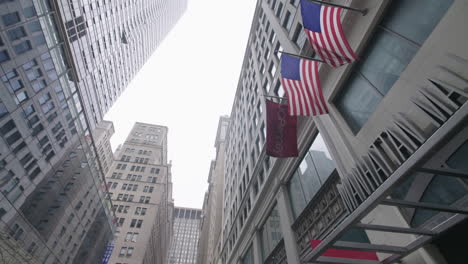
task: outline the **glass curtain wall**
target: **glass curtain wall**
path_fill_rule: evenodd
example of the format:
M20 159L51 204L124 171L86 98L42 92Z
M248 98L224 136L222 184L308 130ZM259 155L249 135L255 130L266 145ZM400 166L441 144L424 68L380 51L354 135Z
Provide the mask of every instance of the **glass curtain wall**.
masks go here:
M277 245L283 238L281 231L280 224L280 219L277 207L277 205L275 205L266 221L263 225L261 231L261 239L263 260L267 260L266 259Z

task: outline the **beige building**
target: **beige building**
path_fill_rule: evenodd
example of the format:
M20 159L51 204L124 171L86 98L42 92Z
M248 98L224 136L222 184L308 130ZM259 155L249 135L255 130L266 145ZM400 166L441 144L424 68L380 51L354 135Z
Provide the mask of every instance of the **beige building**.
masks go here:
M115 247L109 262L113 264L123 263L134 264L150 264L166 263L169 245L171 240L172 228L172 195L171 166L167 160L167 127L136 122L126 140L115 153L116 159L107 176L107 185L112 201L116 216L117 232L115 236Z
M466 221L468 201L467 168L468 151L468 36L466 31L468 6L467 0L395 1L353 0L333 0L327 2L368 9L367 15L345 10L342 15L343 29L352 47L359 55L359 61L337 68L321 65L318 72L330 113L321 117L298 117L298 137L299 157L278 159L266 156L264 147L266 138L265 99L262 95L285 96L280 79L280 50L309 57L314 55L303 29L299 0L264 0L257 3L227 132L225 147L222 243L219 263L227 264L326 263L353 263L464 264L467 258L466 247L468 233ZM374 253L372 260L351 259L323 253L332 248ZM204 263L213 263L211 258Z
M215 141L216 155L215 159L211 163L208 179L208 189L205 194L203 209L203 215L200 226L200 237L198 247L197 264L201 264L205 263L209 264L217 262L217 257L221 248L221 230L222 216L223 196L224 174L224 158L225 148L224 148L227 129L229 124L229 116L223 116L219 119L216 139Z

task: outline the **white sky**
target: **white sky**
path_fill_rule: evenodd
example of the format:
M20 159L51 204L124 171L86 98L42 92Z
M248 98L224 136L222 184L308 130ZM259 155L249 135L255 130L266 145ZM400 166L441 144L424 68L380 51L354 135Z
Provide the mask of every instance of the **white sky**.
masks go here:
M176 206L201 208L204 194L207 188L207 179L211 160L215 158L214 144L219 116L230 115L256 2L256 0L237 0L231 1L209 0L188 0L188 8L181 19L119 98L110 111L106 114L105 119L113 121L116 131L111 140L113 149L123 143L131 128L135 122L144 122L167 126L169 130L168 143L169 160L172 160L173 194Z

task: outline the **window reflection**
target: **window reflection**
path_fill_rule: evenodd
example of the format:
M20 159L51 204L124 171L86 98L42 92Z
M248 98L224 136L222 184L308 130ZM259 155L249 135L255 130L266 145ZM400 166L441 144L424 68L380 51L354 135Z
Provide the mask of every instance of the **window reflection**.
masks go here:
M270 214L265 223L263 224L261 232L263 259L264 260L267 258L276 246L282 239L282 235L280 227L280 220L278 212L277 206L275 206L270 213Z
M316 137L309 150L305 155L299 167L295 172L289 183L288 187L294 215L296 219L311 200L334 171L336 166L320 134L319 133Z

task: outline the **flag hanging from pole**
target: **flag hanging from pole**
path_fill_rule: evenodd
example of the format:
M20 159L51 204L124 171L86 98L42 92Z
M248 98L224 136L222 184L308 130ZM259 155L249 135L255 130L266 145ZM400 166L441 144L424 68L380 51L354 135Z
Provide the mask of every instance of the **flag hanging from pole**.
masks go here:
M318 72L318 62L282 54L281 59L281 81L287 96L289 103L289 114L295 116L299 115L306 116L313 116L325 114L329 112L320 84Z
M298 157L297 138L297 117L288 115L288 106L284 104L280 104L266 99L267 128L266 131L266 154L275 157Z
M358 58L350 46L343 31L341 23L341 8L318 4L309 2L308 0L300 0L302 18L305 31L313 48L322 59L328 64L334 67L353 62Z

